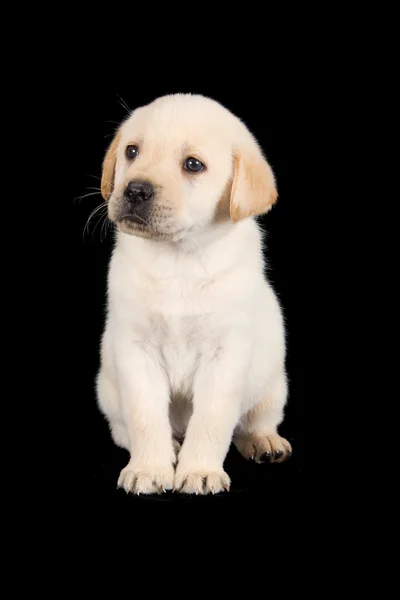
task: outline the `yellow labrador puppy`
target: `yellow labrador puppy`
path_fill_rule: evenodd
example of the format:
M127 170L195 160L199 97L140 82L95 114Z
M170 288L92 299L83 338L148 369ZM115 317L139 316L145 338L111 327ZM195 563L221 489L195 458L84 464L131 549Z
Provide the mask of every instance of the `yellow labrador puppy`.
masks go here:
M229 490L230 479L222 466L232 440L245 458L260 461L281 462L291 454L290 444L278 434L287 397L284 326L278 299L264 275L261 234L254 217L267 212L278 198L273 174L254 137L241 121L215 101L199 95L177 94L160 98L134 111L118 130L104 160L101 189L117 233L109 271L107 319L101 347L101 365L97 378L98 405L108 420L114 442L130 452L130 460L120 475L118 484L128 492L150 494L172 489L185 493L206 494Z

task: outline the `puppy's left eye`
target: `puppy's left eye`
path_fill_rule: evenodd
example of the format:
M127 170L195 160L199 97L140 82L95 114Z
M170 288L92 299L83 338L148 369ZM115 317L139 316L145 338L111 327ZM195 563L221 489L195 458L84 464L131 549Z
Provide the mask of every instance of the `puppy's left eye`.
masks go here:
M185 161L183 166L185 170L190 172L195 173L199 172L205 169L205 165L202 162L195 158L191 157L190 157Z
M128 160L132 160L136 158L139 152L139 150L137 146L135 145L128 145L126 148L125 153L126 157Z

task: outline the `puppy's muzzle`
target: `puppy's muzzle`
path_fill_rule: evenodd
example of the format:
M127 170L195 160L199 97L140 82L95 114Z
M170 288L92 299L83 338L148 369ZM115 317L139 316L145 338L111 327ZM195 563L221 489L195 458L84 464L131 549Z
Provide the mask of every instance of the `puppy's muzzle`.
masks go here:
M152 184L148 182L144 181L131 181L127 186L124 192L124 199L127 205L134 209L141 205L148 202L153 198L154 194L154 188Z
M119 209L117 213L116 220L120 222L124 221L133 224L147 227L149 224L149 218L153 205L152 200L155 196L155 188L150 182L141 180L133 180L128 183L123 193L122 202L120 202Z

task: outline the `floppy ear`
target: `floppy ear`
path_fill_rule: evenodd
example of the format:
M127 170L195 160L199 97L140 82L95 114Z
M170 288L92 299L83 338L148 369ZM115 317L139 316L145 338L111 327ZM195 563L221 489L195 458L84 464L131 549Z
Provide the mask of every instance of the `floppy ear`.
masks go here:
M107 151L103 162L103 166L101 182L101 191L103 198L107 201L111 195L113 190L114 185L114 181L116 160L116 154L121 135L119 130L115 136Z
M266 213L276 201L278 196L274 175L270 166L262 154L257 145L250 150L240 151L234 151L233 161L234 173L230 199L230 216L233 221L238 221L247 217L260 215Z

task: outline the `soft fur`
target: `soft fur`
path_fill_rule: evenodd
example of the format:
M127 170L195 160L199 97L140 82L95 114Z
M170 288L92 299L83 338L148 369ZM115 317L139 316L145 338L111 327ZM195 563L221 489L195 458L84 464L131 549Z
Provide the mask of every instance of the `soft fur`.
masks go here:
M150 494L172 489L195 494L217 493L230 488L230 479L222 466L232 440L245 458L280 463L291 454L290 443L278 434L277 427L282 422L287 396L284 325L278 300L264 273L261 233L254 217L267 212L278 198L274 176L253 135L241 121L215 101L193 94L168 95L134 111L118 130L103 162L102 195L108 203L108 216L116 225L116 241L109 270L107 319L101 347L101 365L97 378L98 405L108 420L114 442L130 452L130 460L120 475L118 484L128 492ZM133 222L123 217L124 191L131 180L150 181L157 190L144 219ZM207 169L193 175L181 167L190 155L205 163ZM134 144L140 149L137 158L131 162L125 157L126 146Z

